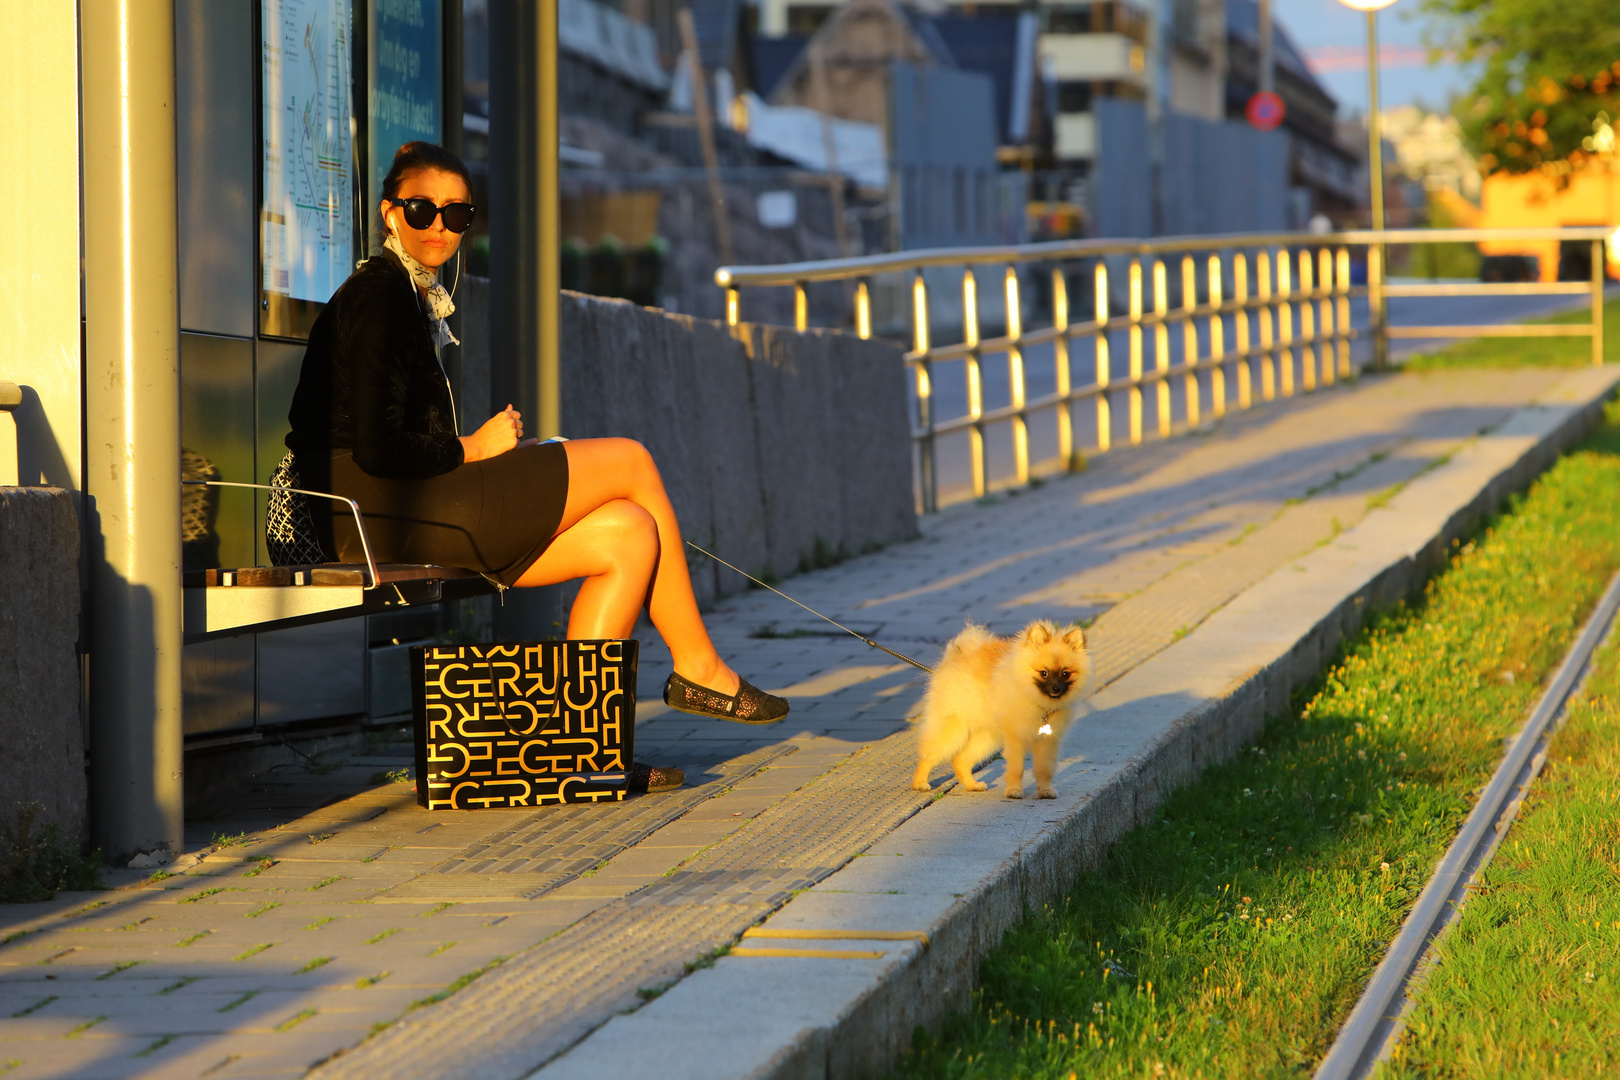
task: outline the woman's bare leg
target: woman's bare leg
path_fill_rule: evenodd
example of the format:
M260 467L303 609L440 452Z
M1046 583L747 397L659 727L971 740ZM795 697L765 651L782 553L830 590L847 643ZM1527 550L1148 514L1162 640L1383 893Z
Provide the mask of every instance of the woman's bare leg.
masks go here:
M580 439L563 443L569 462L569 491L555 540L517 583L520 587L555 583L583 576L588 578L570 616L569 636L628 637L642 604L672 653L675 670L690 681L725 694L737 693L739 677L718 655L702 621L693 592L678 523L654 461L643 446L631 439ZM588 550L608 551L627 541L636 546L643 524L627 525L623 510L598 520L595 515L620 502L631 504L651 519L655 532L651 563L632 605L627 606L629 574L598 583L602 556L592 556ZM623 627L618 633L584 634L585 627ZM629 534L622 541L616 530L628 528ZM584 527L590 530L574 537L574 529Z
M521 586L549 584L581 578L585 579L571 613L566 635L576 639L627 638L632 633L658 561L658 536L656 524L647 512L628 500L612 500L602 505L555 538L517 584Z

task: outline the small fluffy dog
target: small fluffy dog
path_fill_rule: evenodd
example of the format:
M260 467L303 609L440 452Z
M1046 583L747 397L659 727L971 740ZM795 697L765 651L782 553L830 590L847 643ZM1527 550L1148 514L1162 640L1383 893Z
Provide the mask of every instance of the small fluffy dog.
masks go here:
M919 759L912 786L918 791L930 790L929 774L938 763L949 758L958 781L965 791L985 791L988 785L973 779L972 768L1000 747L1006 764L1006 797L1023 798L1024 752L1032 751L1038 797L1055 798L1052 782L1059 743L1076 713L1091 667L1083 630L1077 626L1060 631L1051 621L1037 620L1013 637L1003 639L972 623L949 642L928 687L918 725Z

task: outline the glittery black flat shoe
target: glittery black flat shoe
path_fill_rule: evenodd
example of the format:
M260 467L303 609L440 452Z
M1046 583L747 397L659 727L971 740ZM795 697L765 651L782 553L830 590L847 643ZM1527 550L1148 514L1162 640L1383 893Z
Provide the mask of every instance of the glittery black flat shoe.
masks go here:
M659 793L678 789L684 785L684 774L681 769L669 766L649 766L638 762L633 764L629 774L628 790L634 793Z
M664 689L664 701L671 707L689 713L742 723L760 725L778 723L789 713L789 703L783 698L767 694L742 679L736 696L728 696L690 682L677 674L672 673Z

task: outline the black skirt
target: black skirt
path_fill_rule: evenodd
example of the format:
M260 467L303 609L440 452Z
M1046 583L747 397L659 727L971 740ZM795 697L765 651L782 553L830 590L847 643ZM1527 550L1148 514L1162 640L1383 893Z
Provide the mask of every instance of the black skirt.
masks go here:
M507 452L490 459L462 465L448 473L425 479L384 479L371 476L355 465L348 451L333 451L329 491L355 500L360 506L372 555L375 561L460 567L486 574L506 585L514 585L550 543L562 519L568 487L568 461L562 443L548 442ZM351 515L336 506L331 516L334 543L339 561L359 563L365 558Z

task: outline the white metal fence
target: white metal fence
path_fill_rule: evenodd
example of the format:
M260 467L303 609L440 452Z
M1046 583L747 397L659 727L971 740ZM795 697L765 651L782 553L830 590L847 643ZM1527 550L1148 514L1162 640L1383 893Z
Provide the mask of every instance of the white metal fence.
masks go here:
M1603 363L1602 297L1608 228L1581 228L1354 231L1334 234L1264 234L1135 241L1074 241L1001 247L940 249L765 267L721 267L714 277L726 293L727 322L739 323L742 288L792 287L798 329L809 329L808 290L813 283L842 282L850 291L853 328L863 338L873 335L874 283L879 277L909 279L910 350L904 358L914 382L917 409L913 429L922 509L939 508L938 439L955 432L967 434L972 496L989 490L985 432L994 425L1010 425L1014 485L1031 479L1030 419L1054 413L1057 462L1066 467L1087 452L1106 452L1117 439L1141 443L1150 400L1154 431L1163 437L1177 422L1196 427L1204 417L1315 389L1351 375L1351 298L1368 298L1374 365L1386 365L1390 339L1589 336L1594 364ZM1549 240L1590 244L1590 281L1388 283L1383 272L1387 246ZM1386 314L1389 297L1584 295L1591 297L1589 321L1390 326ZM961 340L936 345L929 279L961 270ZM936 367L962 360L964 411L948 418L937 415ZM1053 371L1051 391L1030 397L1024 356L1050 346ZM988 270L1000 294L1001 332L984 338L981 279ZM1005 358L1006 405L985 407L985 360ZM1049 282L1043 327L1024 327L1025 295L1039 277ZM1078 284L1091 298L1089 313L1072 310L1070 294ZM1075 352L1090 351L1090 378L1076 371Z

